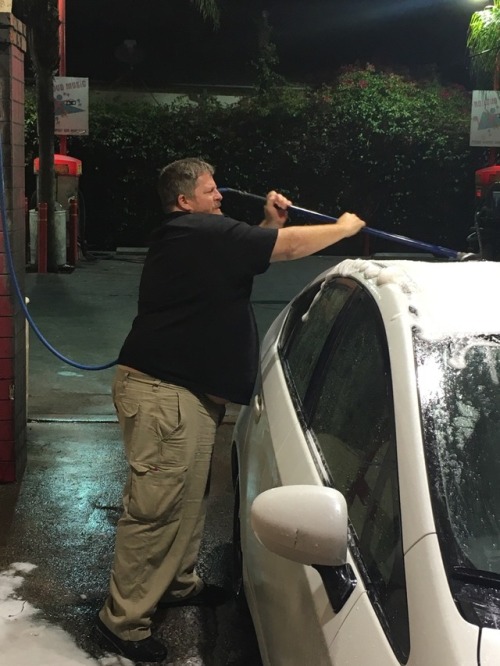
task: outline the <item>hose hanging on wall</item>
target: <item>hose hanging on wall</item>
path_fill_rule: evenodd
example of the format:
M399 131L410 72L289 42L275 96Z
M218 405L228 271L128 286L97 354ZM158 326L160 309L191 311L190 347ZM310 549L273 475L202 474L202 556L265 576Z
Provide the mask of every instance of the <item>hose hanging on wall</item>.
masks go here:
M58 358L69 365L79 369L91 371L103 370L111 367L117 364L117 359L101 365L86 365L77 362L64 356L49 343L43 335L33 320L26 305L25 299L21 291L17 278L14 265L7 222L6 207L6 200L4 176L3 143L0 137L0 212L2 219L2 225L7 263L9 272L16 296L22 309L23 313L31 328L43 345Z

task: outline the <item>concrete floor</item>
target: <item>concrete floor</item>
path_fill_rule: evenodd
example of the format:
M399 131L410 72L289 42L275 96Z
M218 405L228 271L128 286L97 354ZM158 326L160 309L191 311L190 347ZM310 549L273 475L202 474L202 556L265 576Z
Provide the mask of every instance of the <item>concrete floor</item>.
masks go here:
M0 572L14 562L29 562L38 566L26 579L21 591L22 597L40 609L43 617L66 630L87 653L97 659L107 652L94 635L93 622L105 596L113 552L115 526L120 510L122 485L126 473L119 432L110 397L112 369L91 373L56 359L31 332L30 346L28 414L29 462L22 482L0 487ZM115 359L135 312L136 293L142 264L141 258L115 258L83 263L71 274L28 274L26 292L30 299L30 311L42 334L64 355L83 364L101 364ZM250 617L232 601L218 609L182 608L158 611L154 619L154 632L168 645L170 666L260 666L261 662ZM232 405L217 435L206 528L199 566L200 574L211 582L230 587L231 538L233 495L229 460L232 429L238 408ZM337 261L334 257L314 257L289 264L274 264L268 272L256 280L252 299L261 335L287 301L315 275Z
M29 468L21 484L0 487L0 524L5 527L0 538L0 571L8 568L11 563L20 561L36 564L37 568L26 578L21 591L22 598L41 610L42 618L66 630L81 648L95 658L102 657L108 649L99 642L93 628L95 616L105 597L113 552L115 525L120 513L122 487L126 471L117 424L113 423L47 423L30 424ZM197 663L209 666L259 666L260 661L250 618L231 601L218 609L182 608L158 611L154 619L154 632L169 648L169 664L184 665L196 657ZM230 588L232 489L228 455L232 424L227 422L220 428L216 445L205 537L200 556L199 571L208 581Z

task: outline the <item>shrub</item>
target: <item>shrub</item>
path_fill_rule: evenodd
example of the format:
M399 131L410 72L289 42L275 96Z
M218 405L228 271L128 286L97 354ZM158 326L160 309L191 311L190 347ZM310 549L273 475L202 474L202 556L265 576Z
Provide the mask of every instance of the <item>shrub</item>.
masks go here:
M155 184L159 169L171 160L188 155L200 156L216 165L218 184L263 195L271 187L285 192L297 205L336 216L343 210L353 210L365 216L370 226L442 245L463 247L473 214L474 159L468 144L470 99L465 90L457 87L444 87L435 82L415 82L395 73L378 71L369 65L343 69L335 83L315 89L287 87L268 90L230 106L221 106L214 98L201 97L197 104L179 103L167 106L136 105L91 105L90 136L70 139L70 154L83 160L81 187L86 202L86 239L92 247L111 248L121 245L145 245L152 229L162 220ZM225 212L238 218L259 221L261 204L227 194ZM27 154L29 163L35 153L32 118L27 119ZM376 243L374 249L387 249L387 243Z

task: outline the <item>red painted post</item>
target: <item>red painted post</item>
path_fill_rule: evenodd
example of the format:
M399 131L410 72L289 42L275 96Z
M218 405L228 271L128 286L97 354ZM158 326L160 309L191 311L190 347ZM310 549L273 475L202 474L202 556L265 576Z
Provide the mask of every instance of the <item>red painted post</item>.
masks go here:
M30 237L29 218L29 202L28 197L25 197L25 260L26 264L30 264L30 245L31 241Z
M68 236L69 238L68 255L67 260L69 265L76 266L78 258L78 221L79 216L77 200L74 198L70 200L69 213L69 232Z
M59 28L59 76L64 77L66 76L66 0L58 0ZM67 140L67 136L63 135L59 135L59 153L63 155L68 155Z
M38 203L38 240L37 249L38 267L37 271L40 273L47 273L47 235L48 231L47 226L48 226L47 221L48 216L47 211L47 203Z

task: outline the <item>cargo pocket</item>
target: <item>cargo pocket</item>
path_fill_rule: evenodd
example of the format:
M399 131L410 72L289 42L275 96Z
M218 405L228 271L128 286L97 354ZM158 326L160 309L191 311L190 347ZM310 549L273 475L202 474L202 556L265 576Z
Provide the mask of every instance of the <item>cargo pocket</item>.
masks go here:
M182 505L187 467L163 467L133 462L131 466L131 484L127 510L130 515L137 520L159 524L166 524L179 519Z
M140 414L139 403L125 400L118 400L116 406L121 430L126 453L128 459L136 457L134 453L137 449L137 444L136 440L138 439Z
M162 466L167 467L174 467L186 465L186 443L183 424L179 394L173 391L169 391L164 397L161 402L155 406L156 427L159 440L159 452Z

